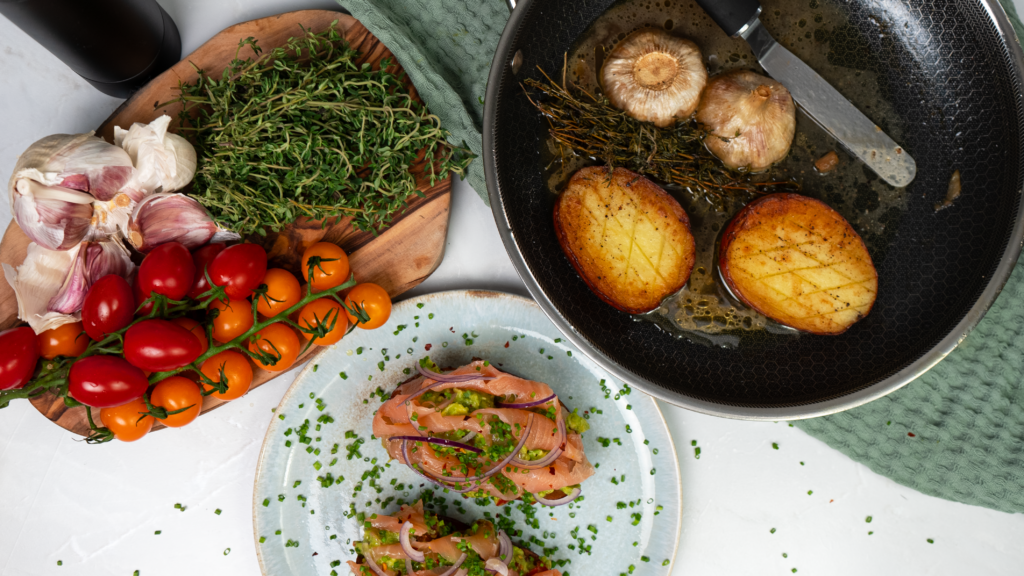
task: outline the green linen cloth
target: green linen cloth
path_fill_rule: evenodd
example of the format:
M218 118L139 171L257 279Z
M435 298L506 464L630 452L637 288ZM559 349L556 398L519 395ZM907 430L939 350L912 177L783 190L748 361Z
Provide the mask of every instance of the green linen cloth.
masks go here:
M1024 269L1018 267L998 300L970 337L943 362L913 383L888 396L842 414L796 423L800 428L881 474L929 495L1009 512L1024 512L1024 334ZM465 142L478 155L482 153L483 100L490 63L509 14L504 0L339 0L347 9L390 48L408 73L431 111L438 115L457 143ZM469 171L467 180L487 204L488 200L481 162L475 161ZM1001 0L1021 38L1024 32L1011 0Z

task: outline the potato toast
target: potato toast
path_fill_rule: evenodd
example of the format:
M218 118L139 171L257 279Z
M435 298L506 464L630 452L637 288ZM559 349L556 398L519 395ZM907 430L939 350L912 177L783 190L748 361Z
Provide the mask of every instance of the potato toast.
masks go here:
M733 218L723 234L719 252L719 266L723 278L734 295L760 313L780 323L802 331L822 335L840 335L869 313L877 296L877 273L864 242L845 219L826 204L811 198L789 193L769 195L749 204Z
M556 202L554 213L555 228L560 244L574 267L595 294L615 308L631 313L645 313L657 308L665 297L681 289L689 279L695 258L695 246L687 214L676 200L654 183L638 174L622 168L588 167L576 172Z

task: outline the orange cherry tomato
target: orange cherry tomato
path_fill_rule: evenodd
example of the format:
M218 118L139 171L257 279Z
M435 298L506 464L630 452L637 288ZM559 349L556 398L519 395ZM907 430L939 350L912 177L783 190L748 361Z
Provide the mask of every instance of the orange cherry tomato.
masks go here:
M313 291L321 291L341 285L349 279L350 267L347 255L341 248L334 244L326 242L320 242L311 246L304 251L302 258L301 273L304 281L309 281L309 263L311 258L317 257L317 263L314 268L312 283Z
M151 431L154 420L151 416L143 416L147 409L144 399L140 397L129 402L118 406L102 408L99 415L101 423L113 433L116 439L125 442L137 441Z
M150 403L154 406L162 407L169 412L176 411L188 407L184 412L170 415L160 421L167 427L181 427L193 421L201 412L203 400L199 386L190 379L179 376L173 376L157 383L150 395Z
M392 305L389 295L382 287L372 283L365 283L354 286L345 298L346 307L353 309L357 305L365 310L370 320L364 323L359 323L356 317L346 311L350 322L363 329L375 329L386 323L390 316Z
M84 330L82 322L74 322L51 329L38 334L37 339L39 344L40 356L46 359L53 359L58 356L62 356L74 359L84 353L91 340Z
M215 382L219 382L222 370L228 386L226 393L213 392L211 396L224 400L234 400L244 395L250 388L253 377L252 368L246 355L234 350L226 350L211 357L202 364L201 371L206 377Z
M347 315L340 303L331 298L320 298L304 306L301 310L297 324L302 328L311 329L322 325L329 328L325 336L313 338L314 344L324 346L333 344L341 340L348 328L348 322ZM314 337L313 334L302 332L303 337L307 340Z
M183 327L193 333L199 341L201 346L201 355L206 353L209 347L207 336L203 327L199 322L185 317L179 317L171 321L174 323Z
M301 298L301 290L299 282L292 274L285 270L275 268L267 271L262 283L267 286L266 294L258 296L257 309L260 314L267 318L275 316L297 304Z
M265 354L268 354L278 359L272 364L266 364L257 359L253 359L257 366L272 372L278 372L286 370L294 363L299 353L300 345L299 340L293 329L283 323L276 323L268 326L256 333L254 340L249 342L249 351L256 352L261 351Z
M228 299L228 301L216 300L210 304L209 310L218 310L217 317L213 319L212 324L213 328L212 333L214 339L222 343L230 341L246 332L253 326L254 320L251 308L251 303L247 300Z

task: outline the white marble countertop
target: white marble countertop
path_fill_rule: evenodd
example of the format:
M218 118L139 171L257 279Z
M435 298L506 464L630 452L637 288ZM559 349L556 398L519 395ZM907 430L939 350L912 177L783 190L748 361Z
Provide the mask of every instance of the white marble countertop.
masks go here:
M0 576L63 575L208 575L259 575L252 532L251 503L255 466L270 414L294 377L296 370L184 428L152 434L140 443L89 446L46 420L25 401L0 411ZM1021 574L1024 570L1024 517L935 499L893 483L785 423L752 423L711 418L662 404L679 456L685 507L675 575L792 574L862 575ZM0 182L6 182L18 154L35 140L50 133L78 133L95 128L120 102L94 90L5 19L0 21ZM458 182L454 190L450 233L444 263L414 294L461 288L494 289L526 295L495 230L491 213L468 186ZM330 0L159 0L180 28L185 54L229 24L296 9L335 7ZM0 202L0 225L11 220L7 202ZM702 447L701 459L694 458L691 439ZM185 513L174 509L175 502L187 505Z

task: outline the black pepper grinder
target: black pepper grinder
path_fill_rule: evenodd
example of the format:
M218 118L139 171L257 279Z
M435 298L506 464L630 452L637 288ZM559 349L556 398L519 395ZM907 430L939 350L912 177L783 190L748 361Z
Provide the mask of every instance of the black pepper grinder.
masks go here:
M125 98L181 59L181 39L175 23L155 0L0 0L0 13L6 17L101 92L112 96Z

